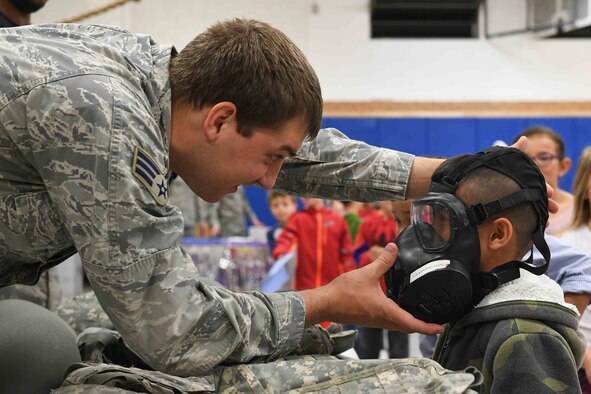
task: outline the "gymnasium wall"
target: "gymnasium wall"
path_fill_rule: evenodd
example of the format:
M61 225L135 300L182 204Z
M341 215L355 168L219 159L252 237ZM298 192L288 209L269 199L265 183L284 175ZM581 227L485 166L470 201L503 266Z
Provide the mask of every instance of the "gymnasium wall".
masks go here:
M373 145L412 153L423 156L443 156L447 157L463 153L471 153L491 146L497 140L502 140L510 144L518 133L525 128L532 125L544 125L552 128L562 136L565 142L566 155L573 160L573 168L561 179L560 187L571 192L578 156L586 146L591 144L591 117L456 117L439 118L435 117L402 117L398 118L382 117L324 117L322 126L337 128L352 139L361 140ZM275 223L266 203L266 190L254 186L247 188L247 194L253 208L264 223L270 225Z
M177 0L170 2L159 0L130 1L112 9L109 5L123 2L116 0L52 0L32 17L34 23L60 22L81 15L89 15L80 22L115 25L135 32L149 34L158 42L174 44L179 51L198 33L217 21L237 17L255 18L269 23L285 32L302 50L318 74L325 103L365 103L367 108L375 108L375 101L396 102L389 108L404 106L408 103L435 103L435 110L402 114L389 112L379 114L353 111L331 112L325 108L324 126L338 128L353 138L377 145L424 155L450 155L482 149L498 139L509 141L526 126L539 123L553 127L564 137L568 154L575 162L581 150L590 143L591 87L591 39L541 39L530 34L488 39L482 34L473 39L372 39L370 32L370 0ZM489 119L489 113L448 112L439 118L438 106L459 103L486 102L485 110L508 104L507 111L498 111ZM522 1L502 0L502 6L495 8L496 19L508 22L523 19ZM264 190L252 187L247 190L250 200L264 222L271 225L274 221L267 208ZM511 109L526 102L541 104L548 103L573 105L578 110L567 112L526 109L518 114ZM561 187L571 191L574 166L563 180ZM89 12L107 8L103 13ZM480 31L485 21L481 16Z

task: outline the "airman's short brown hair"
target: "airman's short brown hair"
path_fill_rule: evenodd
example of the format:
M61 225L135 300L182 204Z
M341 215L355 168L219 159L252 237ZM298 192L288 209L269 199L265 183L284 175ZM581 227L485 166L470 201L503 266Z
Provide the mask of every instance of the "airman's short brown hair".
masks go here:
M255 127L275 128L292 119L300 117L304 120L308 139L315 138L320 128L322 112L322 99L320 86L317 76L303 54L285 34L265 23L246 19L234 19L215 24L194 39L181 51L171 59L169 69L173 103L189 104L198 109L224 101L233 102L237 108L238 131L248 137Z

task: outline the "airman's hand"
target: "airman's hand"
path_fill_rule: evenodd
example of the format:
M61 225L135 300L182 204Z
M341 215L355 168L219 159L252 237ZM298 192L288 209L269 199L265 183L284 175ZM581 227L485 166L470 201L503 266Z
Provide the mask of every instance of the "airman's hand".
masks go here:
M394 263L397 255L397 248L395 244L389 243L374 262L356 270L344 273L327 285L317 289L308 290L301 292L306 306L306 326L326 321L382 328L410 333L418 332L430 335L443 332L443 327L437 324L427 323L417 319L401 308L384 294L380 286L380 279Z
M559 210L559 206L557 202L553 199L552 199L554 192L553 188L546 182L547 193L549 198L548 203L548 212L556 214ZM527 147L528 141L526 136L522 136L510 147L516 148L524 152Z

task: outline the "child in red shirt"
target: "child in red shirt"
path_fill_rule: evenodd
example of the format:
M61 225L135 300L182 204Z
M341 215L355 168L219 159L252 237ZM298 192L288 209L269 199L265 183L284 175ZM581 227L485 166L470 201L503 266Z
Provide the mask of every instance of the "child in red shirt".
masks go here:
M324 200L313 198L301 198L304 208L293 214L277 240L273 254L273 258L278 258L297 247L297 260L294 285L294 290L301 290L319 287L328 283L344 272L352 270L356 267L352 255L352 245L347 224L343 218L324 205Z
M398 231L397 221L392 209L392 201L380 201L379 208L374 214L366 216L363 220L358 231L354 249L356 251L363 250L359 257L359 266L362 267L374 261L388 242L392 242L396 239ZM383 279L381 283L384 292L386 291Z
M389 242L393 242L397 237L399 230L397 218L394 213L394 207L392 201L383 201L379 203L379 214L369 216L364 219L358 231L355 250L369 249L360 254L359 265L360 267L364 266L375 260L385 246ZM373 359L378 358L383 345L382 341L383 337L383 330L381 329L366 327L359 327L359 335L355 347L356 352L361 359ZM388 347L387 351L390 358L401 358L408 357L409 349L409 343L408 334L394 331L388 331ZM384 292L386 292L384 280L382 277L380 283Z

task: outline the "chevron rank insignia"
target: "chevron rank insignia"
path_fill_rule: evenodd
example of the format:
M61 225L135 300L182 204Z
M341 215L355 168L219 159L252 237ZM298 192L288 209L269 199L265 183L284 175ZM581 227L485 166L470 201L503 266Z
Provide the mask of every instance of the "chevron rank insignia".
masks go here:
M132 170L133 174L148 190L159 205L167 205L169 195L168 186L168 181L154 159L144 150L136 146L134 152Z

